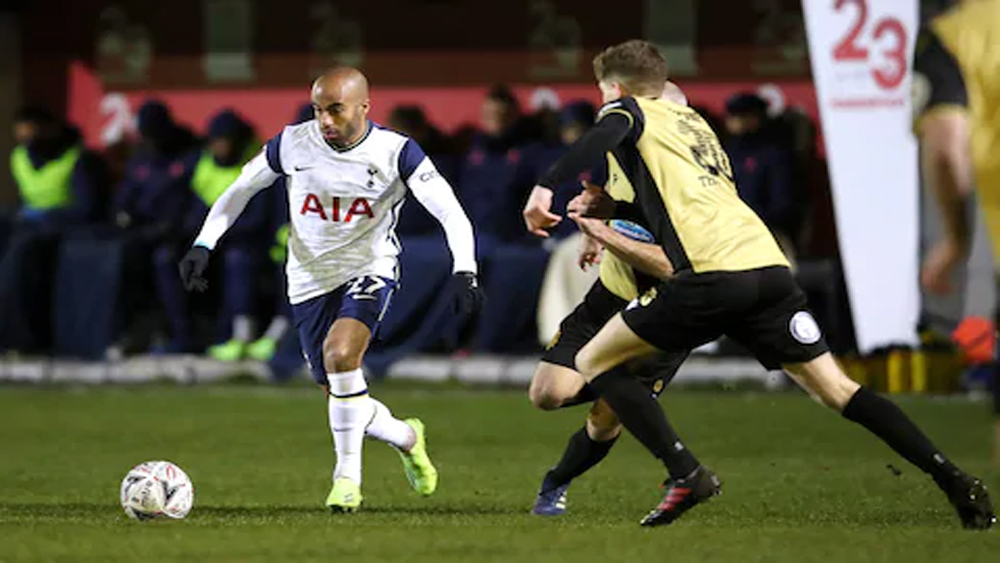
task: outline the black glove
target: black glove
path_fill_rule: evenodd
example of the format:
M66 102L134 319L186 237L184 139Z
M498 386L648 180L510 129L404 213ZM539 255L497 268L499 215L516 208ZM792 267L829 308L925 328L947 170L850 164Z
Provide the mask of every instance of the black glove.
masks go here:
M179 270L184 288L188 291L204 292L208 288L208 283L204 276L206 270L209 262L210 252L206 247L200 246L193 246L185 255L179 263Z
M484 295L478 283L476 275L470 272L457 272L452 275L453 312L468 319L475 318L481 310L484 299Z

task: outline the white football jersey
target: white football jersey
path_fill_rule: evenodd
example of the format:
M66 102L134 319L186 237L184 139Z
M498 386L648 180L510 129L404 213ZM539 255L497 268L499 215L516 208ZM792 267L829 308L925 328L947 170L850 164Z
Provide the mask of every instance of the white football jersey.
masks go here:
M447 182L442 178L417 143L402 135L370 123L366 135L351 147L337 150L325 141L315 119L301 124L289 126L267 142L262 152L244 166L240 176L214 204L195 243L212 249L242 211L251 197L285 175L291 225L286 268L289 301L294 304L328 293L354 278L368 274L398 279L398 255L402 248L394 231L408 188L443 226L453 259L453 271L477 272L472 227Z
M356 277L372 274L398 280L397 255L402 249L394 231L407 190L403 177L408 177L424 157L422 151L401 134L370 125L367 135L352 148L341 150L332 149L323 138L316 121L312 121L287 127L272 143L278 143L277 149L268 148L269 164L285 174L291 224L287 265L288 287L291 303L297 303L328 292ZM270 157L275 149L278 155Z

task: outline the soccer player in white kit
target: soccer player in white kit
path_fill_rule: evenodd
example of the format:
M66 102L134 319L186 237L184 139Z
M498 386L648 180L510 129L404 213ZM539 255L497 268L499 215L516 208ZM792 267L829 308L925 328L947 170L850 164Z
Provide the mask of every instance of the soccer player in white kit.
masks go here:
M194 244L180 264L180 273L188 290L203 291L207 286L204 276L212 249L256 193L271 185L278 178L286 175L291 226L287 261L288 293L300 339L312 373L328 399L329 422L335 447L336 464L327 505L335 512L353 512L362 503L362 442L366 435L388 443L400 453L408 481L419 494L430 495L437 487L437 473L426 452L424 425L419 419L396 420L386 406L369 395L362 371L362 360L399 280L397 254L402 250L394 231L407 190L442 224L453 259L452 287L456 312L468 317L478 313L483 299L476 279L477 267L472 226L450 187L414 140L371 123L367 116L370 107L367 78L355 68L333 68L314 81L311 96L316 119L288 127L267 142L263 151L245 165L240 175L212 207Z

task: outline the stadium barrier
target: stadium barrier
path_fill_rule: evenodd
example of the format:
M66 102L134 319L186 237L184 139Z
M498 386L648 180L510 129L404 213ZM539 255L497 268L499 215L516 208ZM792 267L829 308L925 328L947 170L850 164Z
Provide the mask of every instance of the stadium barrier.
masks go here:
M194 355L188 356L144 356L104 361L83 361L44 359L0 359L0 381L38 384L57 383L111 384L146 383L156 381L170 381L182 384L209 383L241 378L263 381L272 380L271 371L265 363L256 361L224 362ZM384 379L435 382L454 381L471 384L527 386L538 362L537 356L508 356L476 355L460 358L445 356L413 355L392 364L385 374ZM783 376L778 372L768 372L750 358L719 358L695 354L682 366L676 378L678 384L721 384L749 381L769 387L784 386ZM310 380L303 369L290 377L295 379Z
M187 356L142 356L102 361L84 361L45 359L0 359L0 382L39 384L77 383L82 384L129 384L169 381L181 384L195 384L247 379L263 382L275 381L271 370L266 363L254 361L227 362L191 355ZM960 391L965 368L958 355L947 349L929 347L925 349L898 348L864 357L844 356L837 358L851 378L879 392L945 394ZM527 386L538 362L538 356L474 355L460 358L436 355L412 355L393 363L382 378L393 381L416 381L432 383L457 382L473 385ZM728 357L694 354L682 366L675 379L677 385L733 385L742 383L773 390L788 388L791 382L779 371L767 371L751 358ZM282 379L310 380L304 369Z

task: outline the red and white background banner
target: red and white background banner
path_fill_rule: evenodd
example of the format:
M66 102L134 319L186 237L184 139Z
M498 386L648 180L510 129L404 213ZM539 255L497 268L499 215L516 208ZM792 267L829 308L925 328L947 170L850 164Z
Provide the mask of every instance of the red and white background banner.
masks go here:
M919 21L918 0L802 0L810 57L827 152L840 249L859 350L862 354L883 346L916 344L920 297L918 286L919 250L919 192L917 146L910 129L910 64Z
M304 80L299 88L247 87L227 89L152 89L117 91L104 85L93 70L80 61L69 66L68 116L80 129L88 146L101 148L134 134L136 111L145 99L156 98L166 103L180 122L200 133L215 113L227 107L237 110L255 126L260 136L267 138L275 134L293 118L298 107L309 101L309 82ZM398 104L417 104L423 107L430 120L447 132L452 132L461 126L478 124L481 105L490 85L429 87L379 87L376 83L372 93L372 119L384 123L391 109ZM814 118L818 117L813 86L806 80L709 82L705 83L681 81L679 82L690 100L715 112L721 112L728 97L739 91L755 91L770 101L772 111L778 112L794 106ZM543 105L558 107L580 98L600 105L599 90L591 83L584 84L514 85L513 89L526 109L533 110Z

